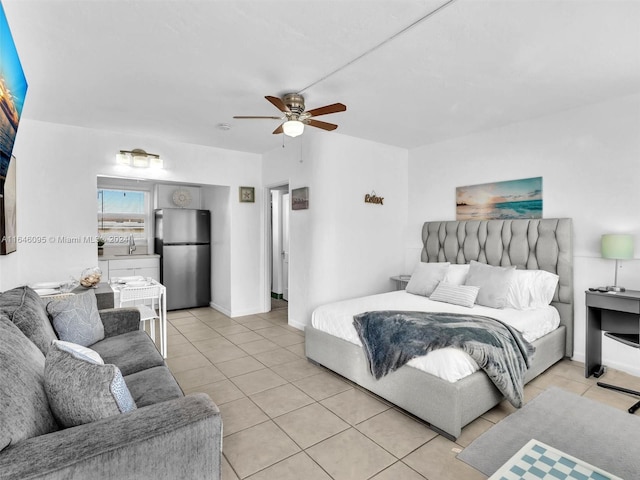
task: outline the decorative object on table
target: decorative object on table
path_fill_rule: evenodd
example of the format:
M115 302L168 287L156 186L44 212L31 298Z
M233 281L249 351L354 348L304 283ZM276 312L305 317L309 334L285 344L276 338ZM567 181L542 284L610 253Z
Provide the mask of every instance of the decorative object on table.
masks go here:
M242 203L255 203L255 191L254 187L240 186L239 189L239 201Z
M16 220L16 161L15 157L11 157L11 162L9 163L7 172L5 173L6 177L0 176L0 255L6 255L16 251L17 247Z
M618 272L619 266L618 261L623 260L632 259L634 254L634 239L632 235L626 234L606 234L601 236L601 257L607 259L615 259L615 268L614 285L605 287L607 291L621 292L625 291L625 288L618 286Z
M364 202L374 204L383 205L384 197L380 197L376 195L375 191L374 190L369 194L365 194L364 198Z
M192 198L191 194L188 190L184 189L176 189L172 195L172 200L175 205L182 208L187 207L192 203Z
M93 267L84 269L80 277L80 283L83 287L90 288L95 287L99 283L101 279L102 273L101 269L97 267Z
M309 187L300 187L302 188L293 189L291 193L291 200L292 204L291 209L294 210L301 210L309 208Z
M542 190L542 176L530 178L460 187L456 187L456 220L520 219L542 218L543 207Z

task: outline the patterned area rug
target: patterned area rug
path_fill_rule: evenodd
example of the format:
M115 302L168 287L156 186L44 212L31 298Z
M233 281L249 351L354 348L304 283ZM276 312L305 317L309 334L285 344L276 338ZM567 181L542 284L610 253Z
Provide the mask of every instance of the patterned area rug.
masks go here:
M542 393L521 409L510 415L479 437L456 457L488 476L493 474L532 438L539 440L559 450L620 477L626 479L636 478L640 469L640 456L637 449L640 444L640 417L619 410L557 388L552 388Z

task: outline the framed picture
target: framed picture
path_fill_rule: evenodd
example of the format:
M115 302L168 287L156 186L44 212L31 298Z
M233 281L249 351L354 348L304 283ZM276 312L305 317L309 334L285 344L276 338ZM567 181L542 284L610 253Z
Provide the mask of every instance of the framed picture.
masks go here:
M0 177L0 255L6 255L16 251L17 244L16 233L16 160L13 156L9 164L6 177Z
M14 144L28 87L2 4L0 3L0 135L0 178L8 177L8 171Z
M291 193L292 210L301 210L309 208L309 187L300 187L302 188L293 189Z
M239 186L239 201L243 203L254 203L255 201L255 191L254 187L243 186Z
M523 179L475 185L456 188L456 220L519 219L529 219L542 218L543 207L542 188L542 176Z

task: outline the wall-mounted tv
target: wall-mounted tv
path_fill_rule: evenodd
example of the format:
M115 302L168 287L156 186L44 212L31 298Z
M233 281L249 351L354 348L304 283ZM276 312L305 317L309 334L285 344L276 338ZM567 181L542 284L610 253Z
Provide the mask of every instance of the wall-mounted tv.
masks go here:
M0 2L0 182L3 182L7 174L27 89L27 84L14 42L10 30L2 4Z

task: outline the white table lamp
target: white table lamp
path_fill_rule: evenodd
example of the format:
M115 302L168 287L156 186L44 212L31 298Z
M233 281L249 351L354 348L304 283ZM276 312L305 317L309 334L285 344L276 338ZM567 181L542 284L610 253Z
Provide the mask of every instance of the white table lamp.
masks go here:
M632 259L634 254L634 240L632 235L626 234L604 234L601 239L601 254L602 258L615 259L615 277L613 286L608 286L607 290L619 292L625 291L625 288L618 286L617 273L618 275L618 260Z

